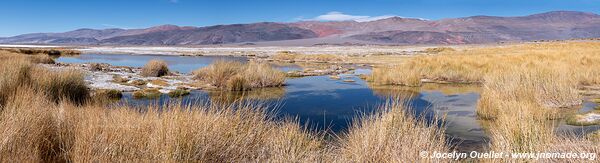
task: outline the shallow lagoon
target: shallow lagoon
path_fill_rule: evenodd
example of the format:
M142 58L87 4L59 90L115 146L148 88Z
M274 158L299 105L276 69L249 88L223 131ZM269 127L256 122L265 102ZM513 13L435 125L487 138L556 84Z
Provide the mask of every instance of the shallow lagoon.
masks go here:
M119 102L134 105L162 104L174 101L181 102L185 104L204 103L211 101L225 103L230 103L237 100L249 100L263 102L281 118L294 118L310 129L320 131L339 132L347 129L353 118L376 111L378 106L393 98L400 98L405 99L407 104L411 106L412 110L416 116L421 116L430 121L434 120L434 115L438 115L436 120L443 116L447 135L456 142L462 142L459 147L466 150L482 149L488 140L485 130L482 126L483 122L478 119L475 111L480 90L479 86L439 84L427 84L419 88L411 88L395 86L373 86L358 78L358 74L370 74L370 69L356 69L353 74L344 74L339 76L343 79L350 79L356 82L347 82L331 79L327 76L314 76L288 79L284 88L271 88L259 89L243 93L239 92L207 91L194 91L188 96L182 98L172 99L166 94L155 100L141 99L133 99L131 93L124 93L125 97ZM102 54L83 54L79 56L58 58L56 62L71 63L107 63L111 65L141 67L148 61L152 59L166 60L170 69L184 73L189 73L194 70L208 65L217 60L229 60L247 62L247 58L241 57L219 56L176 56L154 55ZM573 131L594 130L598 127L578 127L558 124L559 131ZM282 71L301 70L301 66L292 64L278 65L272 65ZM585 103L583 110L595 107L595 104Z

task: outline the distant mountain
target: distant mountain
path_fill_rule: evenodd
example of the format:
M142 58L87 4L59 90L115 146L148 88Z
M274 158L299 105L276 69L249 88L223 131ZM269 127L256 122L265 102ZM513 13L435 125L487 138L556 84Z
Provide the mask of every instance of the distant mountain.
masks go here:
M180 29L166 30L133 35L119 36L101 40L99 44L137 45L190 45L213 44L220 44L246 42L274 41L283 40L313 38L318 37L316 33L310 30L291 26L279 23L255 23L253 24L244 24L222 25L198 28Z
M25 44L58 44L81 45L204 45L208 44L257 43L294 42L308 45L317 44L327 44L334 40L338 42L381 44L455 44L490 43L504 41L520 41L600 37L600 16L592 13L569 11L555 11L545 13L516 17L476 16L461 18L452 18L437 20L429 20L395 17L366 22L344 21L323 22L319 21L307 21L288 23L273 23L269 22L246 24L220 25L204 27L183 27L172 25L165 25L142 29L82 29L61 33L36 33L4 38L0 38L0 43Z

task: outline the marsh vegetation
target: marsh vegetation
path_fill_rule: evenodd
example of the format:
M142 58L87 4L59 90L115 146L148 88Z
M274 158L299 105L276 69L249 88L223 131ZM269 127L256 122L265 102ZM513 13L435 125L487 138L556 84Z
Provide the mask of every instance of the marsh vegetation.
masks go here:
M214 88L208 94L212 98L211 102L182 103L174 102L137 106L108 104L105 99L121 98L123 94L116 90L91 90L85 82L82 72L75 70L49 69L36 63L49 63L12 51L0 52L0 118L0 158L3 162L13 160L82 162L93 161L147 161L260 162L448 162L452 160L425 158L418 155L422 151L450 152L456 149L448 140L443 117L426 118L414 112L414 107L403 99L394 99L378 107L375 112L354 117L348 129L338 133L312 130L293 118L278 117L263 104L243 99L279 99L287 93L282 87L287 82L286 74L266 63L252 62L219 61L193 72L194 80ZM511 152L600 152L598 133L583 136L555 133L553 120L564 118L561 113L564 108L579 105L585 96L580 93L585 89L600 84L600 67L594 67L600 60L600 43L555 43L516 45L501 47L490 47L461 50L442 48L429 50L436 55L407 57L393 66L377 65L369 76L361 76L369 81L374 93L383 96L400 96L408 98L418 95L413 89L437 90L425 82L474 84L481 93L477 106L477 117L488 122L489 150ZM148 86L172 86L166 62L152 61L140 71L153 80L141 80L137 78L109 76L108 80L135 85L144 88L131 93L134 98L158 98L162 96L161 89ZM177 87L167 95L174 97L190 94L189 89ZM322 76L323 80L344 81L359 77L340 75L334 77ZM280 56L282 60L312 60L287 53ZM393 87L400 90L378 89L387 85L401 85L410 87ZM318 60L336 61L328 56ZM272 87L273 91L265 91L264 87ZM458 90L443 90L451 93Z
M489 120L491 125L489 129L491 139L490 147L492 151L516 152L557 151L563 152L570 151L600 153L600 141L570 134L558 134L554 132L552 119L565 118L560 115L566 108L580 105L583 99L581 92L586 92L582 88L599 84L600 70L597 64L600 60L600 43L594 42L555 42L557 43L525 44L497 47L489 47L469 49L460 51L442 51L439 55L425 56L420 56L408 59L402 64L390 67L381 67L375 68L369 80L379 84L392 85L420 86L424 82L461 83L473 83L482 85L482 91L477 110L478 117Z

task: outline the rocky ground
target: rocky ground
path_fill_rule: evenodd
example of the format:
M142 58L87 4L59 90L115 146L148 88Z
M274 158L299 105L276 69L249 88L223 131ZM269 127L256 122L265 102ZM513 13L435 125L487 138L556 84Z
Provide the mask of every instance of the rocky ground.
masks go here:
M126 92L130 92L146 88L156 88L163 93L168 93L177 89L201 89L209 86L199 84L194 80L192 74L184 74L173 72L170 75L161 77L145 77L140 75L141 71L141 68L122 66L112 66L108 64L95 64L91 63L81 64L68 64L58 63L44 65L51 69L65 70L66 69L74 69L79 70L85 73L85 80L89 85L90 88L95 89L104 89L117 90Z

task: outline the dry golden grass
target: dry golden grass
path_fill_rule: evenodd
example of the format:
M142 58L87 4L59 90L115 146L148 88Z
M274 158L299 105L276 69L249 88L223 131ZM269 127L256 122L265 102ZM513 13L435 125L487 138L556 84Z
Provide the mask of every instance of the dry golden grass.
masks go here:
M310 132L294 121L277 121L263 106L244 103L182 105L178 103L172 103L161 106L147 106L136 108L125 106L107 107L102 103L91 103L77 104L78 100L70 99L75 95L81 95L79 91L70 92L84 81L78 73L69 71L63 72L52 72L36 67L26 60L20 62L12 61L8 64L0 64L0 70L7 75L0 78L2 89L13 93L0 95L4 99L0 109L0 161L55 162L123 162L140 161L181 162L189 161L212 162L355 162L374 160L390 162L404 160L419 160L416 151L427 150L446 150L443 132L434 125L427 125L405 113L400 105L388 105L381 108L386 111L361 121L350 130L347 138L332 140L325 140L324 135ZM364 154L364 149L354 149L362 146L373 147L373 151ZM398 150L411 153L395 154ZM57 103L55 97L61 97Z
M14 92L22 87L26 87L30 88L34 91L49 97L52 101L57 102L65 100L78 104L82 104L89 98L89 91L83 79L83 74L74 70L60 71L58 72L47 70L41 67L34 65L29 61L25 59L16 59L14 60L0 60L0 71L3 75L0 78L0 90L3 90L0 94L0 105L3 105L4 101L14 94Z
M380 108L381 112L355 120L349 132L345 137L341 139L341 143L336 155L341 162L448 162L451 160L429 158L420 156L420 152L424 151L431 152L435 151L442 152L450 151L450 146L445 142L444 130L438 127L438 123L427 124L426 120L413 117L411 112L401 103L396 102L386 104Z
M0 48L0 51L5 51L13 53L23 54L32 55L42 54L49 55L78 55L82 52L75 50L63 48L55 48L51 49L47 48Z
M347 136L340 140L328 141L320 134L310 133L294 121L275 121L263 106L246 104L220 105L213 104L186 106L174 103L163 106L150 106L142 108L145 112L139 112L137 108L122 106L114 108L107 108L95 105L77 106L66 103L56 104L25 89L13 96L0 114L0 138L0 161L29 161L38 162L57 161L78 162L101 161L155 161L178 162L183 161L220 162L353 162L373 161L398 162L409 160L428 161L419 156L418 152L425 150L445 151L449 148L445 145L443 131L434 124L428 125L414 118L397 105L389 105L382 107L385 111L356 123ZM342 142L337 145L328 145L336 142Z
M278 87L283 85L285 81L285 73L273 68L267 64L263 63L258 63L252 62L247 64L243 64L238 62L226 61L218 61L208 66L197 70L193 72L196 79L203 81L215 87L235 91L240 91L249 90L253 88L272 87Z
M495 47L491 47L475 48L457 51L447 51L439 55L427 56L418 56L410 58L396 66L390 67L381 67L375 68L375 71L388 71L393 72L392 77L381 75L372 77L374 81L384 84L395 84L414 85L414 80L396 79L399 78L416 78L452 82L477 82L482 83L486 74L493 74L518 68L526 69L540 66L545 67L551 66L554 69L560 69L568 71L580 84L596 84L600 83L600 66L594 63L600 62L600 43L596 42L558 42L554 43L525 44ZM395 79L390 81L389 77Z
M158 98L163 94L158 90L160 89L154 88L145 88L147 89L138 90L133 92L132 96L137 99L144 98L153 99Z
M53 58L50 55L41 53L36 53L29 55L21 53L18 53L19 49L0 49L0 60L7 60L24 59L29 61L33 63L50 64L54 64L55 62Z
M536 68L523 69L504 72L488 75L484 84L480 99L478 103L478 108L477 112L480 118L492 119L495 118L497 113L504 109L512 109L510 108L500 107L503 103L514 102L535 103L540 109L535 112L541 114L535 117L544 118L548 117L552 118L551 111L557 111L548 108L554 108L567 107L581 104L582 100L577 90L577 81L569 77L568 72L541 67L534 67Z
M155 77L159 77L164 76L169 74L169 70L165 61L159 60L150 60L147 64L142 67L142 71L141 74L142 76Z
M325 148L321 136L309 134L297 124L290 122L274 122L261 106L247 105L235 105L227 106L207 105L185 106L173 104L160 108L156 106L145 108L146 112L142 113L128 107L119 107L110 109L98 106L77 106L66 104L57 105L26 91L20 91L8 103L0 115L0 121L2 141L0 141L0 161L25 161L43 162L60 160L72 162L105 161L214 161L237 162L258 161L285 162L289 161L312 162L322 158L322 152Z
M423 51L424 52L430 54L436 54L448 52L452 52L456 51L455 49L448 47L436 47L434 48L428 48Z
M447 51L438 55L413 57L394 67L375 68L370 80L378 84L389 84L414 86L420 84L420 79L428 79L437 81L467 83L483 83L483 88L478 105L477 113L480 118L489 119L490 150L497 152L598 152L600 148L599 144L588 139L574 136L560 136L553 132L554 123L548 119L560 118L561 107L567 107L580 104L582 99L578 93L578 87L582 85L594 85L599 84L600 65L592 63L600 63L600 42L556 42L553 43L512 45L503 47L490 47L470 49L461 51ZM529 159L505 159L501 162L508 161L515 162L532 161ZM583 161L575 159L550 160L551 161ZM493 162L497 160L484 160Z
M76 70L69 70L58 72L52 72L48 70L42 69L38 69L32 73L33 77L33 85L36 90L42 92L46 95L53 101L58 102L62 100L67 100L74 103L78 104L82 104L88 100L89 95L89 91L84 80L84 74Z
M395 69L379 68L374 68L371 75L366 78L367 81L370 81L376 84L385 85L392 85L413 86L421 86L421 73L417 71L396 71Z
M55 62L53 58L48 55L33 55L35 56L30 56L30 58L33 63L50 64L54 64Z
M291 52L286 51L282 51L271 57L272 59L280 61L286 61L307 62L325 62L323 63L332 62L336 62L343 61L343 58L337 55L329 54L299 54Z

